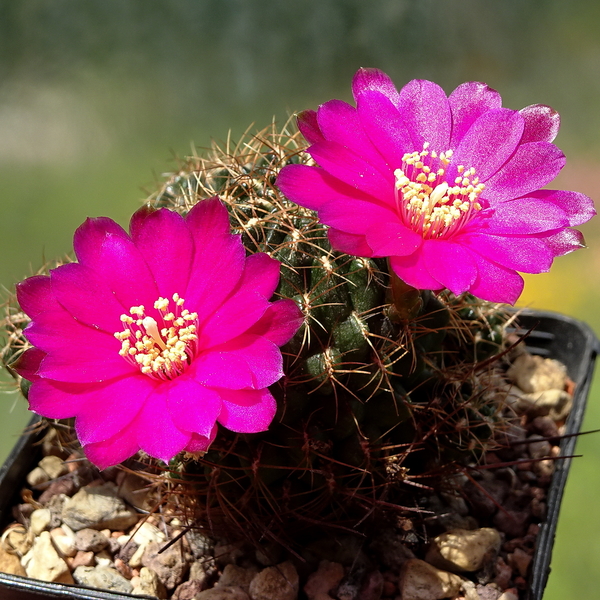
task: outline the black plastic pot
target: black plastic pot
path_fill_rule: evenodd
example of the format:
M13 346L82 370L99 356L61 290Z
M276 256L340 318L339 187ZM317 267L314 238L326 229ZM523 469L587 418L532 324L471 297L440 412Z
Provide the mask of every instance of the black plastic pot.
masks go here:
M577 437L569 435L580 431L596 359L600 346L594 332L584 323L556 313L536 311L525 311L519 315L520 333L531 331L526 340L527 347L533 353L557 359L566 365L569 375L576 385L572 409L566 424L566 435L561 444L561 456L573 456ZM528 600L541 600L550 570L550 562L560 507L571 459L558 460L548 494L547 502L548 512L547 520L541 525L531 569ZM63 584L49 583L28 578L0 573L0 600L31 600L60 599L83 600L123 600L142 597ZM38 440L35 434L23 435L0 470L0 526L4 527L12 518L11 509L18 501L18 495L27 474L37 462L40 457L35 445Z

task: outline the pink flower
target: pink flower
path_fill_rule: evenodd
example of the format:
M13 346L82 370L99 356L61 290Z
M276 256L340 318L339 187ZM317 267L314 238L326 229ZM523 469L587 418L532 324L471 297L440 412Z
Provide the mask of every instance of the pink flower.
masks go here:
M559 115L546 105L533 105L517 111L501 107L501 95L481 82L462 83L448 98L440 87L429 81L413 80L398 92L389 77L378 69L359 69L352 83L356 107L333 99L314 110L299 114L299 127L311 145L307 151L320 166L290 165L281 170L277 183L285 195L296 203L317 211L322 222L329 226L330 240L335 249L362 257L389 257L391 267L400 278L415 288L438 290L446 287L456 294L468 291L486 300L514 303L522 291L523 281L517 271L532 273L548 271L554 258L583 246L581 233L569 228L588 221L595 213L591 199L580 193L541 189L556 176L566 162L561 151L552 142L559 128Z
M74 247L78 262L57 267L47 276L34 276L17 285L18 302L32 320L25 332L33 347L22 356L15 369L32 383L29 393L30 410L50 418L76 418L75 429L89 459L102 468L121 462L141 450L166 462L181 451L205 451L217 435L217 422L234 432L253 433L267 429L276 412L276 402L267 388L283 376L280 346L289 340L301 324L302 314L292 300L269 301L279 281L279 263L262 253L247 256L239 236L231 235L227 210L217 197L199 202L185 217L165 209L142 208L132 216L129 234L109 218L88 219L74 234Z

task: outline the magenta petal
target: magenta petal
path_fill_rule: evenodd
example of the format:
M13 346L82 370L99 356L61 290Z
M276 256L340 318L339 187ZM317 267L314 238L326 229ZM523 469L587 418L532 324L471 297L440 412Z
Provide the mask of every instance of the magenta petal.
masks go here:
M240 287L248 287L266 299L270 299L279 284L281 263L264 253L257 253L247 257L244 272L240 283Z
M49 276L41 275L36 275L28 278L16 285L16 289L17 299L22 309L30 318L34 318L39 314L48 310L55 309L59 306L53 294L50 278Z
M457 166L462 165L467 169L473 167L480 180L485 182L501 168L513 154L521 139L524 126L524 120L518 112L507 109L498 109L487 112L478 119L465 134L454 154L451 167L448 171L447 178L452 183L458 174Z
M324 141L324 137L320 130L317 120L317 113L313 110L305 110L297 115L297 122L298 128L307 141L311 144L320 141Z
M88 384L72 384L39 379L31 385L28 395L29 408L32 412L51 419L65 419L75 417L84 407L82 402L90 393L90 388L95 392L99 386L91 386Z
M519 198L508 202L503 202L496 205L490 218L483 222L483 227L478 228L486 233L498 235L508 235L512 234L521 235L540 233L569 226L569 219L563 210L554 204L535 198ZM475 219L469 226L469 230L475 229L478 223Z
M39 376L37 375L41 362L47 355L46 353L36 348L29 348L14 361L10 364L10 368L22 377L33 382L39 380Z
M151 456L159 459L167 463L187 446L191 439L191 432L179 429L174 423L167 405L167 394L161 385L147 399L142 410L135 421L137 442L142 449Z
M565 158L562 152L555 145L545 142L532 142L520 145L510 160L498 172L485 182L486 188L484 192L485 198L495 203L501 201L524 196L533 191L541 188L555 178L565 164Z
M360 96L367 91L374 90L389 98L396 107L399 103L399 94L394 84L388 75L378 69L370 68L360 68L354 76L352 83L352 88L354 99L358 103Z
M211 351L198 358L190 375L197 381L208 387L215 387L232 389L251 388L256 389L272 385L284 375L281 352L276 344L265 338L257 335L245 334L237 339Z
M478 275L470 290L472 294L482 299L492 302L498 302L514 304L521 294L524 286L524 282L521 276L513 270L500 266L473 252L472 257L476 263Z
M166 385L167 405L174 423L179 429L196 433L206 438L210 436L221 410L222 403L219 395L214 391L198 383L189 377L180 377Z
M328 229L328 237L331 244L332 248L338 251L357 256L366 257L373 257L373 251L367 243L364 235L349 234L335 229Z
M131 235L134 243L148 265L155 279L159 295L170 300L175 292L184 298L187 287L194 251L194 244L190 231L184 218L178 214L165 208L151 211L147 208L142 208L133 215L130 225Z
M129 308L135 306L147 304L158 298L159 294L155 279L143 257L132 241L115 235L109 235L105 240L98 254L96 263L93 267L106 283L120 303ZM87 264L91 263L88 259Z
M37 316L25 329L25 334L28 340L35 346L46 352L59 351L64 348L70 347L76 349L80 352L87 352L88 346L93 346L94 355L98 356L104 353L118 353L121 343L115 339L113 335L82 324L73 319L65 310L59 306L59 310L46 311Z
M425 142L429 143L434 150L443 151L449 148L452 123L450 104L442 88L435 83L425 80L412 80L400 90L398 107L404 119L409 132L416 146L415 150L420 150Z
M320 128L326 140L336 142L349 149L367 161L380 171L384 173L390 168L380 153L381 148L375 147L363 130L357 109L339 100L332 100L320 106L317 116Z
M532 236L522 236L516 237L487 235L483 234L470 234L460 237L460 244L466 246L496 263L509 269L530 273L539 273L548 271L553 261L553 255L548 248L543 239Z
M483 83L477 82L467 82L457 87L448 98L451 109L453 122L452 129L452 136L450 144L450 148L456 148L473 123L486 112L492 110L500 108L502 102L500 94L495 90Z
M136 436L137 424L134 422L111 438L101 442L89 444L83 448L87 458L101 470L119 464L137 453L140 449Z
M216 437L218 430L218 426L215 424L208 438L194 433L193 432L190 441L187 446L183 450L184 452L195 453L206 452Z
M426 240L423 245L423 254L426 267L432 277L439 281L452 292L457 295L466 291L470 288L477 277L477 266L469 251L459 244L441 240Z
M248 330L247 334L261 336L266 338L278 346L283 346L293 337L304 321L304 315L296 303L292 300L286 299L282 299L271 304L267 310L261 318L253 327Z
M366 240L373 252L372 256L386 257L387 256L405 256L411 254L420 247L423 241L422 236L405 227L396 217L394 221L382 222L371 224L366 233Z
M314 210L318 210L327 202L334 200L345 201L349 199L356 199L366 201L374 201L373 197L359 191L330 175L321 168L304 165L287 165L280 171L276 183L287 198L304 207Z
M252 286L245 286L225 301L215 313L201 325L199 336L201 349L208 349L227 342L244 333L262 317L269 305L264 296L250 289Z
M78 438L83 445L104 441L112 437L122 430L135 420L142 409L147 398L160 383L138 372L133 375L102 385L89 386L68 384L62 389L70 390L74 398L79 399L79 407L74 415L77 416L75 425Z
M104 282L98 278L94 271L78 263L70 263L54 269L50 272L53 293L62 307L76 319L87 325L101 329L111 334L122 329L120 315L128 312L129 308L120 303Z
M587 196L579 192L558 190L538 190L529 194L528 197L539 199L551 203L561 209L567 215L569 226L575 226L583 224L592 218L596 213L593 200Z
M417 289L426 290L440 290L445 286L432 277L426 267L424 257L422 252L415 252L408 256L394 256L390 257L390 266L400 279L409 285Z
M580 231L572 229L567 229L542 239L554 256L559 256L567 254L575 250L585 247L585 242L583 234Z
M138 369L118 354L120 347L119 342L114 353L107 353L102 349L97 351L91 346L80 348L65 347L55 350L44 358L38 370L38 376L65 382L84 383L101 382L136 373Z
M376 167L352 151L337 143L328 141L315 144L310 147L308 151L318 164L334 177L367 194L371 195L385 202L394 202L394 177L391 169L386 173L379 171Z
M421 149L422 144L414 142L404 120L403 116L387 97L376 91L365 91L358 99L357 108L363 128L377 149L386 160L392 171L401 166L403 157L405 153L414 151L415 148Z
M558 133L560 125L560 114L547 105L535 104L524 108L519 111L525 120L525 129L521 143L533 142L537 141L552 142Z
M129 239L127 233L122 227L112 220L106 217L100 217L98 218L89 218L75 231L73 245L79 263L88 265L93 268L96 263L99 251L107 237L115 235L124 239Z
M221 387L233 389L253 388L254 380L253 374L244 356L239 353L230 353L225 349L217 349L208 351L198 357L188 371L190 377L200 384L209 387Z
M276 401L267 389L259 390L219 390L223 403L223 408L219 421L223 426L232 431L242 433L255 433L267 430L276 413Z
M391 210L375 203L362 200L347 199L345 200L333 200L323 205L319 210L319 217L322 222L336 229L355 234L364 234L368 228L383 226L389 222L398 221L397 214Z
M194 239L195 255L191 270L193 274L188 284L185 298L187 310L199 312L201 318L208 318L232 293L241 278L245 264L245 250L240 238L229 233L229 219L227 210L217 198L199 202L188 214L187 222Z
M219 235L229 235L230 231L229 214L223 202L217 197L212 197L207 199L201 200L192 207L186 216L185 219L193 235L196 246L196 250L207 246L211 237Z

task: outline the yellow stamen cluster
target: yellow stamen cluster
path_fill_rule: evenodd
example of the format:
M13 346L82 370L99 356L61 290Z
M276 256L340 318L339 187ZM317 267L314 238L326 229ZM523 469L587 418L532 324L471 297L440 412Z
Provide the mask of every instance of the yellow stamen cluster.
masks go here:
M444 178L453 154L452 150L439 153L428 150L429 144L425 143L422 151L404 154L402 162L402 168L395 171L397 208L405 224L415 231L423 235L425 239L445 237L460 228L470 219L474 212L479 211L482 207L478 199L485 187L475 175L475 169L459 165L456 169L458 174L452 187Z
M120 317L124 330L113 334L122 344L119 353L122 357L139 367L142 373L158 379L172 379L182 373L190 363L197 349L197 339L198 315L182 308L185 300L175 293L171 300L160 297L153 305L158 314L159 322L151 316L147 316L143 305L131 307L129 315L124 314ZM175 305L171 311L171 304Z

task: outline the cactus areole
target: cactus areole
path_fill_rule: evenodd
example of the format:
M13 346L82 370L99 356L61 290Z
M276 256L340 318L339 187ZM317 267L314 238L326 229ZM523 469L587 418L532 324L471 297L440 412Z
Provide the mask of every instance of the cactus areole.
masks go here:
M502 108L500 94L481 82L463 83L447 97L439 86L429 81L413 80L398 91L385 73L375 69L358 70L352 86L356 107L335 99L325 103L318 110L301 112L297 124L311 145L307 150L319 166L293 164L283 169L277 182L288 198L318 212L321 221L330 226L329 236L334 249L365 257L389 257L391 268L406 283L418 289L440 290L446 288L457 294L467 291L487 301L515 303L522 290L524 281L517 272L536 273L548 271L554 258L583 246L583 236L571 227L584 223L595 214L591 198L576 192L539 189L554 179L566 162L563 153L552 143L559 129L559 114L545 105L531 105L519 111Z
M207 449L216 436L218 423L237 432L253 433L267 429L276 413L276 402L267 388L283 376L280 346L291 338L302 322L301 312L292 300L269 301L279 282L280 263L262 253L247 257L239 236L231 235L227 209L216 197L198 204L184 217L170 210L144 208L133 215L129 234L109 218L89 219L76 231L74 244L78 262L57 267L48 276L31 277L16 286L20 305L32 320L25 334L34 347L24 354L14 368L33 383L29 391L30 409L49 418L76 417L76 431L89 459L102 468L119 463L140 450L167 462L180 451L199 452Z

